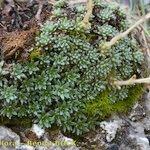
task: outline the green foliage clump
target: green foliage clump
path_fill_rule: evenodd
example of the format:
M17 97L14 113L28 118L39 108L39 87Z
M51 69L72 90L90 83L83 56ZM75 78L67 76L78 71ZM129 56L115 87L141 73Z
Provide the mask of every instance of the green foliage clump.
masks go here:
M110 84L113 79L124 80L129 79L134 74L140 77L140 68L143 61L143 55L140 51L136 41L130 36L127 37L119 41L116 45L112 47L106 55L101 54L99 47L100 42L108 41L118 33L125 30L127 26L122 26L122 22L127 22L125 14L118 6L102 3L96 3L94 7L93 14L90 21L92 27L86 30L79 25L83 18L82 16L85 12L85 10L81 16L82 7L77 5L76 8L70 8L64 2L62 3L57 2L56 8L61 10L61 16L54 18L50 22L46 22L41 30L40 34L36 39L36 44L30 56L30 60L21 64L17 63L12 65L12 69L7 70L2 62L0 66L0 78L2 79L0 82L0 115L8 118L17 117L27 117L31 118L42 126L47 128L56 125L64 131L80 134L94 128L97 123L106 116L114 112L120 112L124 111L124 106L121 110L122 105L130 102L133 103L137 97L131 97L130 95L131 89L137 88L136 86L124 87L120 90L116 89ZM100 100L95 102L97 95L101 95ZM88 115L91 109L95 112Z

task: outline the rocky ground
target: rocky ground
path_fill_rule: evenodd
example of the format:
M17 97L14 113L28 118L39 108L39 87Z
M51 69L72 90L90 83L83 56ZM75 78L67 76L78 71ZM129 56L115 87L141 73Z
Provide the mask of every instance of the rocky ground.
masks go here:
M13 128L11 129L7 127L0 126L0 150L150 150L150 92L144 94L144 96L139 103L135 104L132 110L128 116L119 115L115 115L105 121L101 122L99 126L97 127L96 131L92 131L81 136L78 140L68 137L64 135L58 130L47 130L41 129L38 125L34 124L32 128L16 130Z
M109 120L101 122L100 126L97 131L88 134L83 138L86 138L89 143L88 145L84 143L86 148L84 149L95 150L100 150L98 149L107 150L150 150L150 94L149 92L144 94L144 96L139 103L135 104L135 105L132 110L129 114L128 116L124 116L120 115L116 116L112 116ZM93 149L92 147L93 144Z
M50 142L50 138L49 134L42 129L37 126L38 125L32 125L34 126L30 129L25 130L24 132L20 132L20 136L18 135L10 129L6 127L2 126L0 128L0 150L78 150L78 148L77 148L74 140L66 137L62 134L59 132L54 131L50 134L54 134L55 132L55 137L53 137L53 141L51 140Z

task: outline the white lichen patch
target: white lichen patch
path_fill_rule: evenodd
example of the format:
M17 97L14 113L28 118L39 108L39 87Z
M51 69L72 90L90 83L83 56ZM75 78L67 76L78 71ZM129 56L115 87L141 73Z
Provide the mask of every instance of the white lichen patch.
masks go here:
M122 124L122 120L112 120L114 121L110 121L108 122L104 121L100 123L100 127L102 128L106 135L106 138L107 142L111 142L115 137L118 129L120 129Z
M40 127L36 124L33 124L32 129L31 127L31 131L35 133L37 136L39 138L43 136L45 132L45 130Z

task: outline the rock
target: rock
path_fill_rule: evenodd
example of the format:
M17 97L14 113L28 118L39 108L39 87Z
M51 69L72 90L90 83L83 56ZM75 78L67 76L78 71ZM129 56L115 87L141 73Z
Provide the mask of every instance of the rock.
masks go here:
M31 131L35 133L36 134L38 138L40 138L44 135L45 131L45 130L40 127L36 124L33 124L32 129L31 127Z
M77 148L74 140L70 138L66 137L62 134L60 133L56 139L56 140L60 145L60 147L64 150L79 150L79 148Z
M17 150L35 150L35 148L29 145L23 144L19 145L16 149Z
M40 128L40 127L34 124L31 129L28 129L25 133L27 134L25 134L27 139L32 139L33 137L33 141L30 140L28 141L27 142L28 145L36 147L35 148L35 150L79 150L76 146L74 140L70 138L65 137L60 131L56 132L55 136L51 137L48 132L45 132L45 130ZM39 142L37 139L37 138L41 140ZM35 137L36 134L36 139Z
M55 144L54 144L50 146L46 149L49 150L64 150L62 148Z
M46 145L45 143L43 146L37 146L35 150L64 150L62 148L55 144L49 141L48 140Z
M130 114L129 118L133 121L138 121L143 118L146 114L144 107L137 103L138 104L134 104L136 105L134 106L131 113Z
M150 136L145 137L148 139L149 143L150 146Z
M58 144L51 141L47 139L43 140L35 141L32 141L28 140L27 143L27 145L35 147L35 150L62 150L60 146L58 145L59 143Z
M0 126L0 150L15 150L15 149L20 143L20 137L10 129L6 127Z
M137 138L137 146L138 144L141 148L141 150L150 150L149 142L147 138L145 137L141 137Z
M35 149L36 150L48 150L48 148L46 147L40 146Z
M38 147L34 150L64 150L59 147L49 147L51 148L45 147Z
M116 144L111 144L108 149L109 150L119 150L119 146Z
M62 150L78 150L80 149L74 146L69 147Z
M81 149L87 150L88 149L92 149L92 144L96 145L96 149L105 150L150 150L150 91L149 93L145 93L141 101L140 101L134 106L129 114L130 115L118 115L118 117L114 117L112 116L108 121L104 121L100 123L100 128L97 128L97 130L92 132L93 131L91 131L84 136L82 136L84 140L85 140L81 146ZM100 148L98 147L98 143L100 143ZM90 145L89 147L86 145Z
M43 136L42 135L42 140L45 141L51 140L50 139L50 137L48 132L45 132Z
M128 117L124 117L118 118L120 117L116 118L110 118L109 121L107 121L101 122L100 126L102 129L105 135L106 139L105 145L109 145L107 147L108 150L150 150L149 142L148 137L145 136L144 126L143 122L144 118L139 122L140 121L135 122L131 121ZM114 144L110 143L112 142L116 144Z
M150 92L147 92L145 95L145 106L147 111L150 111Z
M149 142L147 138L145 137L138 137L135 135L130 135L131 139L134 140L134 144L132 146L135 148L132 150L138 150L136 149L143 150L150 150Z
M114 118L113 120L108 122L104 121L100 123L100 127L102 128L106 135L106 138L107 142L111 142L115 137L118 129L120 129L122 124L122 120L121 119L117 119L115 120Z
M83 140L82 142L78 142L78 145L79 149L84 150L89 150L87 149L92 150L90 149L95 150L106 150L108 147L105 142L106 142L105 137L105 133L102 132L104 131L100 128L97 128L97 130L93 130L93 131L91 130L90 132L86 133L81 136L81 140L82 138Z

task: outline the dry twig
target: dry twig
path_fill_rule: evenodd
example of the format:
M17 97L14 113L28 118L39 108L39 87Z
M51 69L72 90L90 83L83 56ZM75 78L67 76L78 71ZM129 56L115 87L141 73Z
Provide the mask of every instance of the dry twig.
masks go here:
M94 5L93 0L88 0L87 3L87 9L86 7L87 11L84 17L84 18L81 23L81 26L85 28L85 29L89 27L90 27L90 23L89 20L92 14Z
M128 80L122 81L115 81L114 80L113 85L120 86L128 85L141 84L150 84L150 77L146 78L136 79L134 75L133 77Z
M100 49L105 51L106 50L110 49L110 48L116 44L119 40L125 37L134 29L144 22L150 18L150 13L148 13L148 14L144 16L138 21L127 30L124 32L117 35L113 38L112 37L111 41L103 43L105 44L100 44Z

